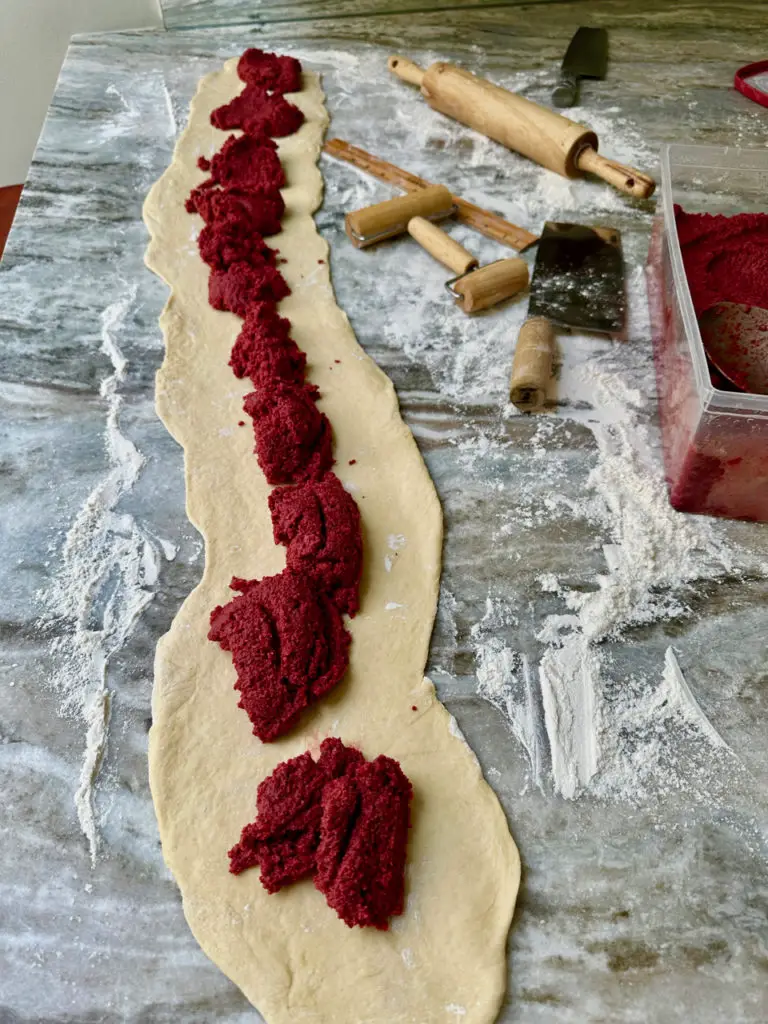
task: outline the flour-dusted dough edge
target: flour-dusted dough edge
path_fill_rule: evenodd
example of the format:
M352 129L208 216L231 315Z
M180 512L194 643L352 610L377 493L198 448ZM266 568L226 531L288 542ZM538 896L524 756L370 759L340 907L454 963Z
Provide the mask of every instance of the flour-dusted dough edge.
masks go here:
M306 113L305 125L279 145L288 180L284 227L273 243L289 261L282 268L293 291L280 309L291 321L295 340L307 352L309 377L322 388L321 406L333 423L337 473L360 504L366 549L361 612L349 625L353 638L349 671L343 683L304 718L293 734L267 746L252 736L247 718L236 706L231 657L206 639L208 611L226 598L230 575L261 576L281 570L285 553L273 544L267 504L269 489L252 454L252 430L237 426L248 384L235 379L226 362L241 321L207 304L207 271L195 247L195 220L182 206L191 187L205 176L195 167L198 155L212 156L226 137L209 124L210 111L240 90L235 59L201 81L171 165L147 197L143 215L151 236L145 262L167 282L172 292L161 318L167 354L157 377L157 412L185 451L188 515L206 540L205 574L158 645L149 747L150 779L166 861L182 891L185 916L204 951L237 984L270 1024L411 1024L491 1022L496 1017L506 985L506 939L519 883L519 858L502 809L423 671L437 602L443 521L436 492L410 432L401 419L393 385L360 348L330 286L327 245L315 230L312 214L322 200L322 181L317 162L327 119L318 75L305 72L303 92L291 97ZM369 758L383 752L400 760L415 789L407 875L407 907L388 932L346 928L308 881L268 897L254 869L237 878L229 874L226 853L253 814L256 787L278 762L318 745L329 734L359 746Z

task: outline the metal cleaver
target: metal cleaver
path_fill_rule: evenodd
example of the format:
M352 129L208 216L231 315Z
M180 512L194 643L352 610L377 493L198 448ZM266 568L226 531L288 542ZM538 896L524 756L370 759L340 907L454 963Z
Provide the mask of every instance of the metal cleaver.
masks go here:
M552 94L553 104L558 107L572 107L578 102L580 79L586 77L601 79L606 76L608 55L608 39L606 30L601 28L579 27L572 38L562 63L560 83Z
M618 334L623 330L626 312L623 258L619 231L608 227L590 227L570 223L546 222L541 236L531 284L528 317L544 317L554 324L591 332Z

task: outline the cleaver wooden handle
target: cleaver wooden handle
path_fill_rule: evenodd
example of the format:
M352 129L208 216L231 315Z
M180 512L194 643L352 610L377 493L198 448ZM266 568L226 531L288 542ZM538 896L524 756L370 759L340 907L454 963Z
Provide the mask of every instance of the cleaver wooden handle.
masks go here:
M514 354L510 387L510 400L520 411L529 412L542 407L545 401L549 382L551 378L555 347L554 331L551 323L545 317L534 317L526 320L520 329Z

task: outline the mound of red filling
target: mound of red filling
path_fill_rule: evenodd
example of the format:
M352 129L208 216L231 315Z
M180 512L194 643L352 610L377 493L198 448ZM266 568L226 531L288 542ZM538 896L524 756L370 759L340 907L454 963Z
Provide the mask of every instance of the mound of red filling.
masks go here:
M324 740L317 763L308 752L281 764L257 789L257 819L243 829L239 843L230 851L230 869L235 875L258 864L262 883L269 893L312 873L316 888L325 894L328 903L348 926L371 926L387 930L389 918L402 913L404 900L404 875L412 786L396 761L383 755L368 763L359 751L345 747L339 739Z
M282 574L258 580L232 579L231 588L240 593L225 605L216 607L211 614L208 638L232 653L237 676L235 687L240 693L239 707L246 711L253 725L254 734L264 741L270 741L290 729L307 706L333 688L342 678L347 668L350 637L334 604L323 594L316 591L306 579L285 570Z
M274 381L270 386L260 386L245 398L244 409L253 418L258 462L268 482L272 484L296 483L322 477L333 465L331 428L328 419L317 408L318 389L313 385Z
M274 489L269 499L275 543L287 545L287 567L312 580L317 588L330 596L340 611L354 616L359 606L359 587L362 564L362 542L359 511L355 502L332 472L321 479L291 488Z
M256 387L268 387L277 381L300 384L304 378L306 357L289 335L291 326L288 320L279 316L273 304L265 302L252 305L246 313L244 324L233 347L229 363L236 377L241 378L249 377Z

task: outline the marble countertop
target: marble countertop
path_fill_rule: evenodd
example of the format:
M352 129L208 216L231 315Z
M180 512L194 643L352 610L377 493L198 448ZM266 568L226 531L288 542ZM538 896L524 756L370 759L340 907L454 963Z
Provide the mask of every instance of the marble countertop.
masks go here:
M611 77L585 86L583 115L604 128L606 153L638 152L654 165L660 143L676 140L764 146L766 113L729 89L734 69L755 58L768 16L757 4L630 3L470 5L400 15L357 0L330 9L323 3L261 4L258 24L227 28L253 5L165 2L168 32L79 37L69 51L2 264L0 450L4 570L0 756L4 784L0 854L0 1020L11 1022L256 1022L259 1015L199 950L184 922L178 892L162 861L147 781L146 754L154 646L203 568L200 539L185 518L181 452L153 413L153 377L163 355L157 320L167 289L143 267L142 199L168 163L198 78L250 44L296 53L322 74L335 133L537 230L549 216L605 218L622 230L635 307L626 344L572 347L632 390L633 423L658 463L652 363L638 270L645 260L654 203L626 201L596 184L571 189L511 156L514 175L501 172L498 153L423 111L383 71L387 53L403 48L418 58L455 57L545 103L567 40L580 21L605 24L611 35ZM354 252L343 234L343 212L391 193L344 165L323 158L327 195L316 220L331 245L334 286L360 340L391 378L445 505L445 572L429 671L501 798L524 861L523 883L509 945L510 988L501 1022L761 1022L768 1019L768 696L765 657L768 526L708 521L710 543L729 556L679 591L660 593L670 607L602 642L601 701L662 674L666 649L673 645L691 692L729 750L698 743L695 730L661 729L642 790L604 769L570 800L554 790L540 692L529 692L530 732L520 732L521 687L536 690L535 666L553 645L541 632L553 615L568 615L562 591L592 593L618 531L585 506L601 456L588 404L557 407L552 417L503 417L506 376L524 303L470 324L446 304L441 276L427 257L391 244L371 255ZM75 698L105 686L109 696L108 746L99 764L83 762L88 736ZM478 694L478 672L498 652L510 652L506 715ZM98 848L93 865L75 801L83 817L91 794ZM458 232L486 260L503 255L492 244ZM652 748L639 743L635 767L642 773ZM623 734L614 720L606 749Z

